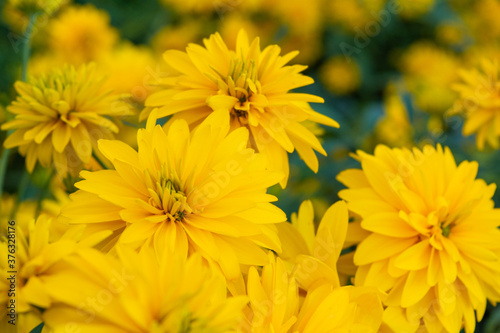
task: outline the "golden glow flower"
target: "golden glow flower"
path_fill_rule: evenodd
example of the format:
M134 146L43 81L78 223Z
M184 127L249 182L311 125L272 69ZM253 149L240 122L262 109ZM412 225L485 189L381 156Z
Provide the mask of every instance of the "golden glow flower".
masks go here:
M59 265L59 272L46 281L46 288L58 302L43 314L46 324L57 332L64 332L69 328L78 328L78 332L154 333L175 332L233 332L243 308L248 301L245 296L227 297L225 280L218 270L204 264L199 255L194 255L187 259L180 254L157 252L150 248L144 248L139 254L121 245L117 249L118 259L108 256L96 251L69 261L64 265Z
M260 275L255 267L250 267L247 280L247 293L250 300L250 310L240 324L239 332L250 332L254 333L275 332L289 332L296 320L299 306L299 295L297 285L294 277L288 275L285 265L282 260L269 253L270 263L264 266Z
M314 83L312 79L300 73L307 67L297 65L289 66L285 65L299 53L292 52L280 57L280 48L276 45L269 46L261 51L258 37L250 43L245 31L241 30L236 41L236 51L228 49L218 32L204 41L204 47L190 43L185 52L170 50L164 53L164 59L172 74L161 81L163 89L151 95L145 103L148 108L143 111L143 118L154 107L159 107L158 116L163 117L173 115L173 120L183 118L193 127L214 111L222 109L229 113L231 128L247 127L250 133L249 145L268 159L269 169L283 171L286 176L280 184L285 187L289 172L287 154L296 150L312 170L317 171L318 161L313 149L327 155L317 138L300 123L306 120L310 120L338 128L337 122L312 110L307 102L323 102L322 98L309 94L289 92L293 89Z
M456 93L451 89L451 85L458 79L457 71L460 64L458 58L452 53L439 47L432 43L428 42L416 42L407 49L402 56L400 62L400 69L404 76L405 82L417 106L424 111L440 115L446 111L452 105L456 98Z
M263 268L260 277L256 268L251 267L248 274L247 291L250 300L251 310L241 325L242 332L327 332L342 331L377 332L382 321L383 311L380 292L375 287L341 287L336 270L337 261L345 239L348 221L347 208L345 202L338 202L328 209L321 222L316 237L312 218L305 220L304 216L312 216L312 207L307 200L301 206L299 212L301 221L294 220L295 226L287 228L288 223L281 223L280 234L283 240L283 247L296 253L297 264L289 274L284 261L279 258L273 260ZM299 299L298 283L308 291L304 299ZM304 295L306 291L302 290L300 294Z
M327 60L320 70L320 78L324 85L332 92L339 95L349 94L359 88L361 81L361 74L358 66L353 59L343 56L336 56L338 57L333 57Z
M15 130L3 143L6 148L19 147L19 152L26 157L26 164L28 171L32 172L38 160L43 167L49 167L53 164L60 175L65 176L67 172L77 174L85 164L90 163L93 150L97 148L97 140L103 138L113 138L113 133L118 131L117 127L107 116L120 116L130 114L129 107L119 99L119 95L114 95L103 88L104 78L96 75L94 65L83 66L77 68L66 66L61 69L55 69L46 75L31 78L29 83L17 81L15 87L19 95L7 108L10 113L15 114L14 119L2 125L2 130Z
M88 224L90 230L115 230L120 243L129 243L136 247L152 244L157 250L168 247L180 254L198 252L206 259L217 262L228 279L237 279L240 275L240 264L253 265L262 265L268 262L267 255L260 246L281 251L274 224L284 221L287 216L270 202L277 199L265 193L267 188L275 184L282 178L282 174L266 170L265 160L246 145L249 133L245 127L230 132L229 115L224 109L211 114L198 128L190 133L187 122L183 120L175 120L166 131L156 124L156 110L151 114L146 128L138 131L138 152L120 141L101 140L98 148L113 164L115 169L92 172L82 171L81 175L85 180L75 184L80 190L70 196L74 200L61 212L71 223Z
M73 6L67 8L55 19L50 21L49 26L49 36L50 48L53 56L60 58L65 62L75 65L78 65L92 61L98 60L101 56L107 54L112 48L118 39L118 34L114 28L110 26L110 19L108 13L97 9L91 5Z
M318 287L308 292L303 302L295 324L291 331L304 333L327 332L355 332L378 333L382 321L383 309L378 290L373 287L360 287L348 286L336 288L329 284L323 284Z
M157 73L156 63L155 58L152 53L148 48L136 46L129 43L123 43L110 52L103 56L97 64L98 71L107 77L106 86L115 93L120 93L129 94L133 102L142 104L148 95L153 91L153 87L149 86L149 82Z
M315 231L313 207L311 201L304 201L300 206L298 214L293 213L291 219L291 223L281 223L278 225L279 235L282 243L283 251L282 257L286 260L298 264L294 269L294 273L302 288L308 290L314 287L319 283L328 283L335 287L340 287L339 276L337 270L337 263L346 238L348 221L348 212L345 202L340 201L328 208L322 218L317 230Z
M371 233L357 246L353 261L358 267L355 277L355 286L375 286L388 293L385 304L389 313L384 316L384 325L395 331L417 332L419 328L432 332L459 332L463 327L467 333L474 333L475 317L480 321L485 311L487 299L495 303L500 300L500 229L500 209L495 209L492 199L496 187L476 178L478 163L465 161L457 165L450 150L439 145L435 148L428 145L421 150L393 149L380 145L376 149L373 156L358 150L356 157L361 163L361 169L350 169L338 174L338 180L349 188L340 192L339 196L348 202L349 209L361 217L361 227Z
M396 0L395 3L398 9L398 12L401 17L408 19L414 19L427 13L432 10L435 4L435 0L416 0L412 1Z
M42 322L40 309L47 309L52 305L53 299L44 286L44 282L48 275L52 274L55 265L69 256L98 242L108 234L106 231L80 241L83 229L78 227L66 232L58 241L50 242L50 236L52 219L46 215L42 215L36 220L13 220L6 225L2 227L2 237L0 241L0 253L5 260L0 261L0 326L3 332L8 332L9 320L14 319L19 332L29 332L35 327ZM15 303L14 314L17 310L17 318L9 316L13 312L6 306L11 303L13 299ZM10 286L14 283L15 287Z
M375 134L378 142L394 147L406 147L413 144L412 136L413 130L409 120L408 111L394 84L389 84L386 90L386 95L384 103L384 115L377 124L375 130Z
M330 20L334 23L338 24L348 31L354 33L358 31L358 29L364 30L369 23L379 19L372 13L379 13L384 7L386 0L331 0L327 2L326 12Z
M463 128L463 134L467 136L475 133L477 146L480 150L484 149L486 142L495 149L500 148L500 110L498 107L500 104L499 91L500 93L499 78L499 67L497 61L491 61L484 59L481 64L480 70L474 69L461 71L460 75L463 81L462 83L454 85L454 89L459 93L460 99L454 104L455 111L463 111L466 119Z

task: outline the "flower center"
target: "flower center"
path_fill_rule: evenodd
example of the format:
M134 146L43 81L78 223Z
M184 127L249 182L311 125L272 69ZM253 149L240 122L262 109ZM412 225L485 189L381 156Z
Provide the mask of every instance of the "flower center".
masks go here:
M252 59L246 60L241 57L236 57L231 60L227 75L224 75L214 69L218 75L218 77L212 79L218 84L220 91L238 99L231 111L231 116L238 119L242 124L246 124L247 122L248 111L250 110L250 97L254 94L261 90L261 86L258 80L256 61Z
M149 171L146 171L146 176L147 188L150 195L148 203L155 208L164 212L169 221L176 222L182 221L186 215L192 213L193 211L187 202L187 196L180 190L177 182L166 176L166 168L162 167L162 171L157 171L156 175L152 175Z

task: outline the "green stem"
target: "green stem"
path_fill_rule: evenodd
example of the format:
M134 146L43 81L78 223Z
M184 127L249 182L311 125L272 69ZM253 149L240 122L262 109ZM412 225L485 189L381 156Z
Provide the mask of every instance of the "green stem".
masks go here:
M34 14L30 15L28 25L24 37L24 41L22 51L22 81L26 81L27 77L27 70L30 53L31 41L31 37L33 29L34 23L38 14ZM0 199L3 194L4 184L7 168L8 161L10 156L10 149L4 149L0 158ZM11 135L14 130L9 130L7 136Z
M31 37L33 29L34 24L38 14L37 13L30 15L29 22L27 28L25 32L23 47L22 52L22 81L26 82L27 78L27 70L31 49Z
M51 182L54 173L53 171L55 170L51 169L47 177L47 179L43 185L43 186L39 193L37 200L37 207L35 217L38 217L41 211L42 207L42 202L46 194Z
M0 200L2 197L3 189L7 166L10 154L10 149L4 149L0 160Z
M18 188L18 194L16 202L11 212L11 216L10 219L14 219L17 213L20 204L25 198L26 193L28 186L30 182L30 175L26 168L24 168L19 187Z

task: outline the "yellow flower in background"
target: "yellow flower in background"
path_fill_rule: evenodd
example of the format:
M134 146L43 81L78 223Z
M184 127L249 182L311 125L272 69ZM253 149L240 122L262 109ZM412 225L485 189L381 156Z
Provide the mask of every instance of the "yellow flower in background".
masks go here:
M117 126L107 116L121 116L130 114L130 108L115 95L103 88L105 78L95 74L95 65L83 65L76 69L70 66L66 66L61 69L55 69L46 75L38 77L32 77L28 83L17 81L15 87L19 95L7 108L9 112L15 115L14 119L2 125L2 130L15 130L3 143L6 148L18 147L21 154L26 157L26 166L29 172L32 172L38 160L43 167L49 167L53 164L58 173L63 177L69 172L75 175L80 171L83 165L91 162L92 153L97 147L97 140L104 138L113 138L113 133L118 131Z
M270 263L264 266L260 275L259 274L256 267L250 267L247 279L247 293L250 300L250 311L247 311L247 315L241 322L238 332L250 332L254 333L277 332L292 332L291 327L296 322L299 305L299 293L296 282L294 277L288 275L285 265L282 260L269 253Z
M43 199L40 204L33 200L26 200L18 202L16 197L12 195L3 194L0 203L0 234L7 234L8 226L8 222L12 220L16 221L16 227L22 228L23 234L28 234L28 226L30 221L40 215L44 215L53 219L50 230L50 237L49 242L52 242L60 238L71 226L57 220L57 218L63 205L70 201L68 195L60 186L53 186L58 182L52 182L55 184L50 188L54 199L50 198Z
M116 30L110 26L110 18L107 12L97 9L91 5L85 5L83 6L72 6L67 8L56 18L50 21L49 26L49 47L52 55L62 59L63 61L74 65L78 65L97 60L102 56L108 53L117 41L119 36Z
M469 333L475 330L475 311L478 321L483 317L488 299L494 303L500 300L500 229L500 209L495 209L492 199L496 187L476 178L478 163L465 161L457 165L449 148L426 146L422 150L394 149L381 145L375 149L373 156L358 150L356 157L361 163L361 169L350 169L340 173L337 179L349 188L339 192L339 196L347 201L350 210L361 217L361 227L371 233L357 246L353 260L358 267L355 277L355 286L375 286L388 293L385 303L390 314L384 315L384 325L395 331L417 332L418 328L432 332L458 332L463 328Z
M8 224L6 229L2 230L2 237L0 241L0 253L4 259L0 264L0 327L4 333L10 331L8 320L13 319L9 316L11 312L7 305L11 303L11 299L15 299L15 309L18 315L16 322L18 326L18 332L29 332L43 321L41 317L41 309L49 308L53 303L53 299L44 285L45 278L52 273L53 267L59 262L66 259L73 254L96 244L106 236L107 232L100 233L80 241L82 233L82 228L75 228L67 232L58 240L51 242L50 238L52 219L46 215L41 215L36 221L32 218L28 221L20 219ZM9 289L15 289L14 294L9 296ZM16 271L14 279L12 279L12 271ZM16 287L12 288L10 283L15 283ZM15 244L15 251L12 250Z
M324 63L320 69L320 79L327 89L338 95L343 95L351 93L359 88L361 81L361 74L358 66L354 59L343 56L336 56L331 58L330 58Z
M27 15L30 15L34 13L44 13L50 15L56 11L62 6L69 2L68 0L9 0L8 3L14 7Z
M197 20L184 20L178 25L168 25L160 29L153 37L151 43L152 47L156 54L162 54L167 49L184 50L190 42L201 40L201 38L204 28L203 24Z
M306 2L299 0L278 0L276 1L272 1L269 10L280 18L282 22L288 26L290 31L289 33L293 35L297 33L310 35L321 30L323 23L323 14L324 4L322 0L314 0Z
M463 20L467 25L469 29L468 29L477 41L477 43L486 45L491 44L496 44L496 41L500 35L500 21L497 19L500 14L500 5L498 1L494 0L479 0L471 2L469 6L462 6L466 8L461 8Z
M156 111L149 117L147 128L138 131L138 152L120 141L101 140L98 148L113 163L115 170L80 173L85 180L75 184L81 190L71 195L73 202L63 209L62 215L68 218L70 223L88 224L89 230L114 230L119 242L132 244L135 248L151 245L158 250L167 247L181 254L198 252L207 260L217 262L228 279L240 278L240 265L264 265L268 260L266 253L260 246L280 252L281 248L274 224L286 220L285 214L269 202L277 200L274 196L266 194L266 189L275 184L282 178L282 174L267 171L264 158L246 146L249 134L247 128L240 128L229 133L229 115L224 109L213 113L192 133L183 119L173 122L168 130L163 130L159 125L155 126Z
M184 52L173 50L165 51L164 58L172 74L162 80L162 90L151 95L144 104L150 109L145 109L142 116L146 116L151 108L158 107L159 118L174 115L172 120L181 118L186 120L190 126L195 126L213 112L221 109L230 114L231 129L246 127L249 131L249 145L267 158L270 169L285 172L285 177L281 182L282 187L286 187L289 171L287 154L296 150L312 170L317 171L318 163L314 150L327 155L317 138L300 123L306 120L310 120L334 127L339 127L335 121L315 111L309 106L308 102L323 102L322 98L309 94L289 92L290 90L312 84L312 79L300 73L307 67L296 65L290 66L286 65L298 52L292 52L280 57L280 48L276 45L269 46L261 51L258 37L250 43L246 34L243 30L238 34L236 51L229 50L218 33L204 40L205 47L191 43Z
M431 42L421 41L413 44L404 52L400 60L399 65L402 72L408 89L412 95L417 106L424 111L432 113L441 114L445 112L454 102L456 98L456 94L451 88L451 84L457 80L458 76L457 71L460 66L460 61L454 54L437 46Z
M161 0L160 3L173 8L180 13L185 14L204 14L215 13L219 19L223 19L227 13L234 11L253 10L260 7L266 2L262 0L229 1L223 1L203 0Z
M456 46L462 44L464 41L466 36L466 32L464 28L457 24L452 22L446 22L436 27L436 39L441 42L442 42L451 46Z
M435 0L417 0L409 1L399 0L395 0L399 15L404 18L409 19L414 19L423 15L431 11L435 4Z
M221 21L218 28L219 33L229 49L236 49L236 43L238 34L241 29L245 30L250 38L258 35L262 43L265 44L272 41L273 37L276 33L276 31L279 27L278 22L269 20L258 22L253 21L249 15L243 15L244 13L237 11L227 13L224 17L224 20ZM182 49L184 51L187 44L187 42Z
M359 29L364 30L366 25L370 22L374 22L378 20L377 14L382 10L385 4L386 0L331 0L326 2L327 7L325 8L326 14L330 21L339 25L349 32L355 32Z
M384 102L384 115L377 124L375 130L375 134L378 142L394 147L407 147L413 145L412 135L413 129L410 123L408 115L408 111L394 84L389 84L386 90L386 96Z
M321 35L320 31L308 33L300 33L298 30L297 32L286 35L279 43L284 53L293 52L300 49L300 52L289 62L293 65L298 64L314 64L321 56L323 50L323 46L321 39Z
M348 286L336 288L329 284L324 284L308 292L303 302L295 324L292 328L292 332L310 333L323 332L355 332L378 333L382 321L383 309L379 293L375 287L360 287Z
M128 248L119 246L117 250L118 258L114 258L95 251L59 266L58 274L54 274L46 282L46 288L58 302L43 314L46 324L56 332L64 332L70 327L77 327L79 332L109 332L124 333L133 332L152 333L175 332L233 332L248 300L245 296L227 297L225 279L217 270L205 265L199 255L194 255L187 259L180 254L159 252L158 253L147 247L138 254Z
M97 71L108 78L107 79L104 86L115 93L121 93L130 95L132 103L143 104L148 95L154 90L150 83L158 73L157 62L149 48L136 46L130 43L123 43L110 52L105 55L97 62Z
M477 146L480 150L484 149L486 142L495 149L500 148L500 94L499 68L498 61L492 61L483 59L480 69L463 70L459 72L463 82L453 86L454 90L458 92L460 96L454 107L453 111L464 112L466 120L463 127L463 133L466 137L475 133Z

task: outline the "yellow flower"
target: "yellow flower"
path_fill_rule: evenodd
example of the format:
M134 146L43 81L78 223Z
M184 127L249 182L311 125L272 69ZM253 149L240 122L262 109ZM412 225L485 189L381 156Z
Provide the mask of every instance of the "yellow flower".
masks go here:
M359 266L355 276L355 286L375 286L388 293L385 304L391 314L384 316L385 324L397 332L401 331L414 332L421 326L429 332L458 332L464 327L466 332L474 332L475 312L479 321L483 317L487 299L494 303L500 300L500 229L500 209L495 209L492 199L496 186L486 184L482 179L476 179L478 163L464 161L458 167L449 148L426 146L422 150L394 149L381 145L375 149L374 156L358 151L356 157L361 163L361 169L350 169L340 173L337 178L349 188L340 192L339 196L348 202L349 209L361 217L361 227L371 233L357 246L353 262Z
M167 247L174 249L179 253L198 252L208 260L217 262L228 279L234 279L240 276L240 264L261 265L267 263L268 258L260 246L281 251L274 224L286 220L285 214L269 202L277 199L273 196L266 194L266 189L275 184L282 178L282 174L265 170L265 160L246 146L249 131L243 127L229 133L229 114L222 110L213 113L191 134L185 120L174 121L167 131L155 125L156 111L149 117L147 128L138 131L138 152L120 141L101 140L98 148L113 164L115 169L93 172L82 171L81 175L85 180L75 184L80 190L70 197L74 200L61 213L73 223L88 223L91 230L115 230L120 243L130 243L137 247L150 244L159 249Z
M198 13L204 14L211 13L215 13L222 19L229 12L236 10L249 10L257 7L264 1L259 0L233 1L235 2L224 1L202 0L161 0L160 2L167 6L172 7L177 11L183 14Z
M151 43L153 49L157 54L161 54L167 49L184 50L190 42L201 40L201 35L204 28L200 20L184 20L178 25L168 25L159 30L153 37Z
M27 15L30 15L34 13L40 13L45 12L48 16L57 10L68 2L68 0L9 0L9 4L21 11Z
M110 51L118 39L118 34L115 29L110 26L110 20L107 12L97 9L91 5L83 6L71 6L64 10L58 18L51 20L49 24L50 48L54 56L61 58L65 62L77 65L96 60Z
M283 252L281 256L284 260L297 264L293 270L301 288L311 290L319 285L327 283L336 288L348 282L348 275L345 271L352 271L352 254L340 255L347 237L348 211L345 202L340 201L328 208L322 218L316 232L315 228L313 207L311 201L304 201L300 206L298 214L293 213L291 217L291 223L278 223L279 236L282 243Z
M351 286L337 288L330 284L323 284L314 289L309 291L303 300L299 301L299 291L293 275L289 276L282 261L278 257L264 267L260 277L254 266L249 272L247 287L251 310L240 324L238 332L298 332L302 333L325 332L351 332L356 331L373 333L377 332L382 320L383 310L378 291L371 287L355 287Z
M458 76L457 71L460 63L457 57L453 54L429 42L417 42L410 46L404 53L400 61L400 67L403 74L408 89L413 95L416 105L421 109L427 112L442 114L452 105L456 98L456 94L450 87L452 83L456 81Z
M153 88L149 86L149 81L154 78L156 67L155 59L151 51L144 47L135 46L129 43L123 43L116 48L111 52L102 57L97 63L98 71L107 76L106 86L114 92L121 93L130 94L132 99L136 103L143 103L146 98L151 92Z
M365 30L367 24L373 21L377 21L379 19L373 13L379 13L384 7L386 0L364 0L360 1L356 0L331 0L327 2L326 12L332 22L340 25L349 32L357 32L358 29Z
M409 19L413 19L423 15L429 12L434 6L436 0L416 0L412 1L396 0L395 5L397 6L399 15L404 18Z
M52 272L53 267L59 262L68 258L68 256L97 243L109 233L105 232L96 234L92 237L79 241L83 228L75 228L67 232L58 241L50 242L50 234L52 219L46 215L41 215L36 221L32 219L28 222L22 220L12 220L2 232L3 236L0 240L0 253L5 260L0 262L0 273L1 277L0 286L0 325L9 325L8 320L14 319L18 327L18 332L29 332L35 327L42 322L40 309L46 309L52 305L53 300L44 285L44 281ZM6 306L12 303L16 304L14 312ZM10 316L17 311L18 318ZM8 326L4 326L2 331L7 331Z
M190 43L185 52L173 50L165 51L164 58L173 74L162 81L164 89L151 95L144 104L149 107L159 107L159 118L175 114L172 119L184 118L193 127L215 110L223 109L230 114L231 129L246 127L250 130L249 145L268 158L269 169L283 171L286 176L280 184L284 187L288 178L288 154L296 150L314 172L318 169L318 162L313 150L326 154L317 138L300 123L307 119L338 128L338 123L312 110L307 102L323 102L323 99L313 95L300 93L290 93L290 90L313 83L312 78L300 74L306 67L297 65L285 66L298 52L292 52L280 57L280 48L276 45L270 46L261 51L258 37L250 43L246 34L242 29L238 35L236 51L229 50L218 33L204 40L205 47ZM149 112L145 109L142 116Z
M66 66L61 69L55 69L46 75L31 78L29 83L17 81L15 87L19 95L6 109L16 115L14 119L2 125L2 130L15 130L3 143L6 148L19 147L19 152L26 157L26 164L28 171L32 172L37 161L44 167L49 167L53 162L59 174L65 176L68 171L76 175L84 164L90 163L93 150L97 148L97 140L103 138L113 138L113 133L118 131L117 126L106 116L118 116L130 114L129 107L116 96L103 89L104 78L95 75L95 65L81 66L77 69Z
M467 136L476 133L476 141L477 145L480 150L484 149L486 142L495 149L500 148L500 111L498 107L500 104L500 99L497 94L500 92L499 81L499 70L498 61L491 61L484 59L481 64L481 70L473 69L467 71L463 69L460 73L463 82L459 84L454 84L454 89L460 94L460 98L455 104L455 111L464 111L466 120L463 129L463 134Z
M378 142L391 146L396 147L410 146L413 143L412 138L413 129L410 123L407 109L396 88L392 83L387 88L384 104L384 115L376 125L375 132Z
M152 248L145 248L138 254L128 248L120 246L117 249L118 258L108 256L96 251L85 256L81 256L63 265L59 265L59 274L53 274L46 282L46 288L59 302L44 313L44 321L56 332L65 332L69 329L78 328L78 332L154 333L175 332L233 332L244 306L249 300L244 296L228 297L224 277L216 270L205 265L199 255L193 255L188 259L177 253L156 253Z
M36 201L28 200L17 202L16 197L4 193L0 201L0 234L6 234L9 226L8 222L14 220L19 228L22 228L24 234L28 234L28 226L31 220L37 216L37 210L38 206ZM63 189L58 187L53 187L51 193L56 199L46 199L42 200L39 215L45 215L54 219L51 225L49 242L52 242L60 238L71 226L57 220L61 208L65 203L69 201L69 197Z
M299 306L299 297L297 285L294 277L288 275L284 264L280 258L276 258L272 253L269 253L270 263L263 267L261 275L257 271L256 267L250 267L247 279L247 293L250 300L250 310L240 324L239 332L250 332L254 333L275 332L290 332L290 329L296 320Z
M360 287L348 286L336 288L329 284L323 284L313 290L308 292L304 300L299 313L297 317L297 321L293 327L292 332L310 333L323 332L356 332L377 333L382 321L383 310L379 293L375 287Z
M358 89L361 81L361 76L359 68L355 61L353 59L342 56L336 56L327 60L320 70L320 77L325 86L334 93L340 95L348 94Z

